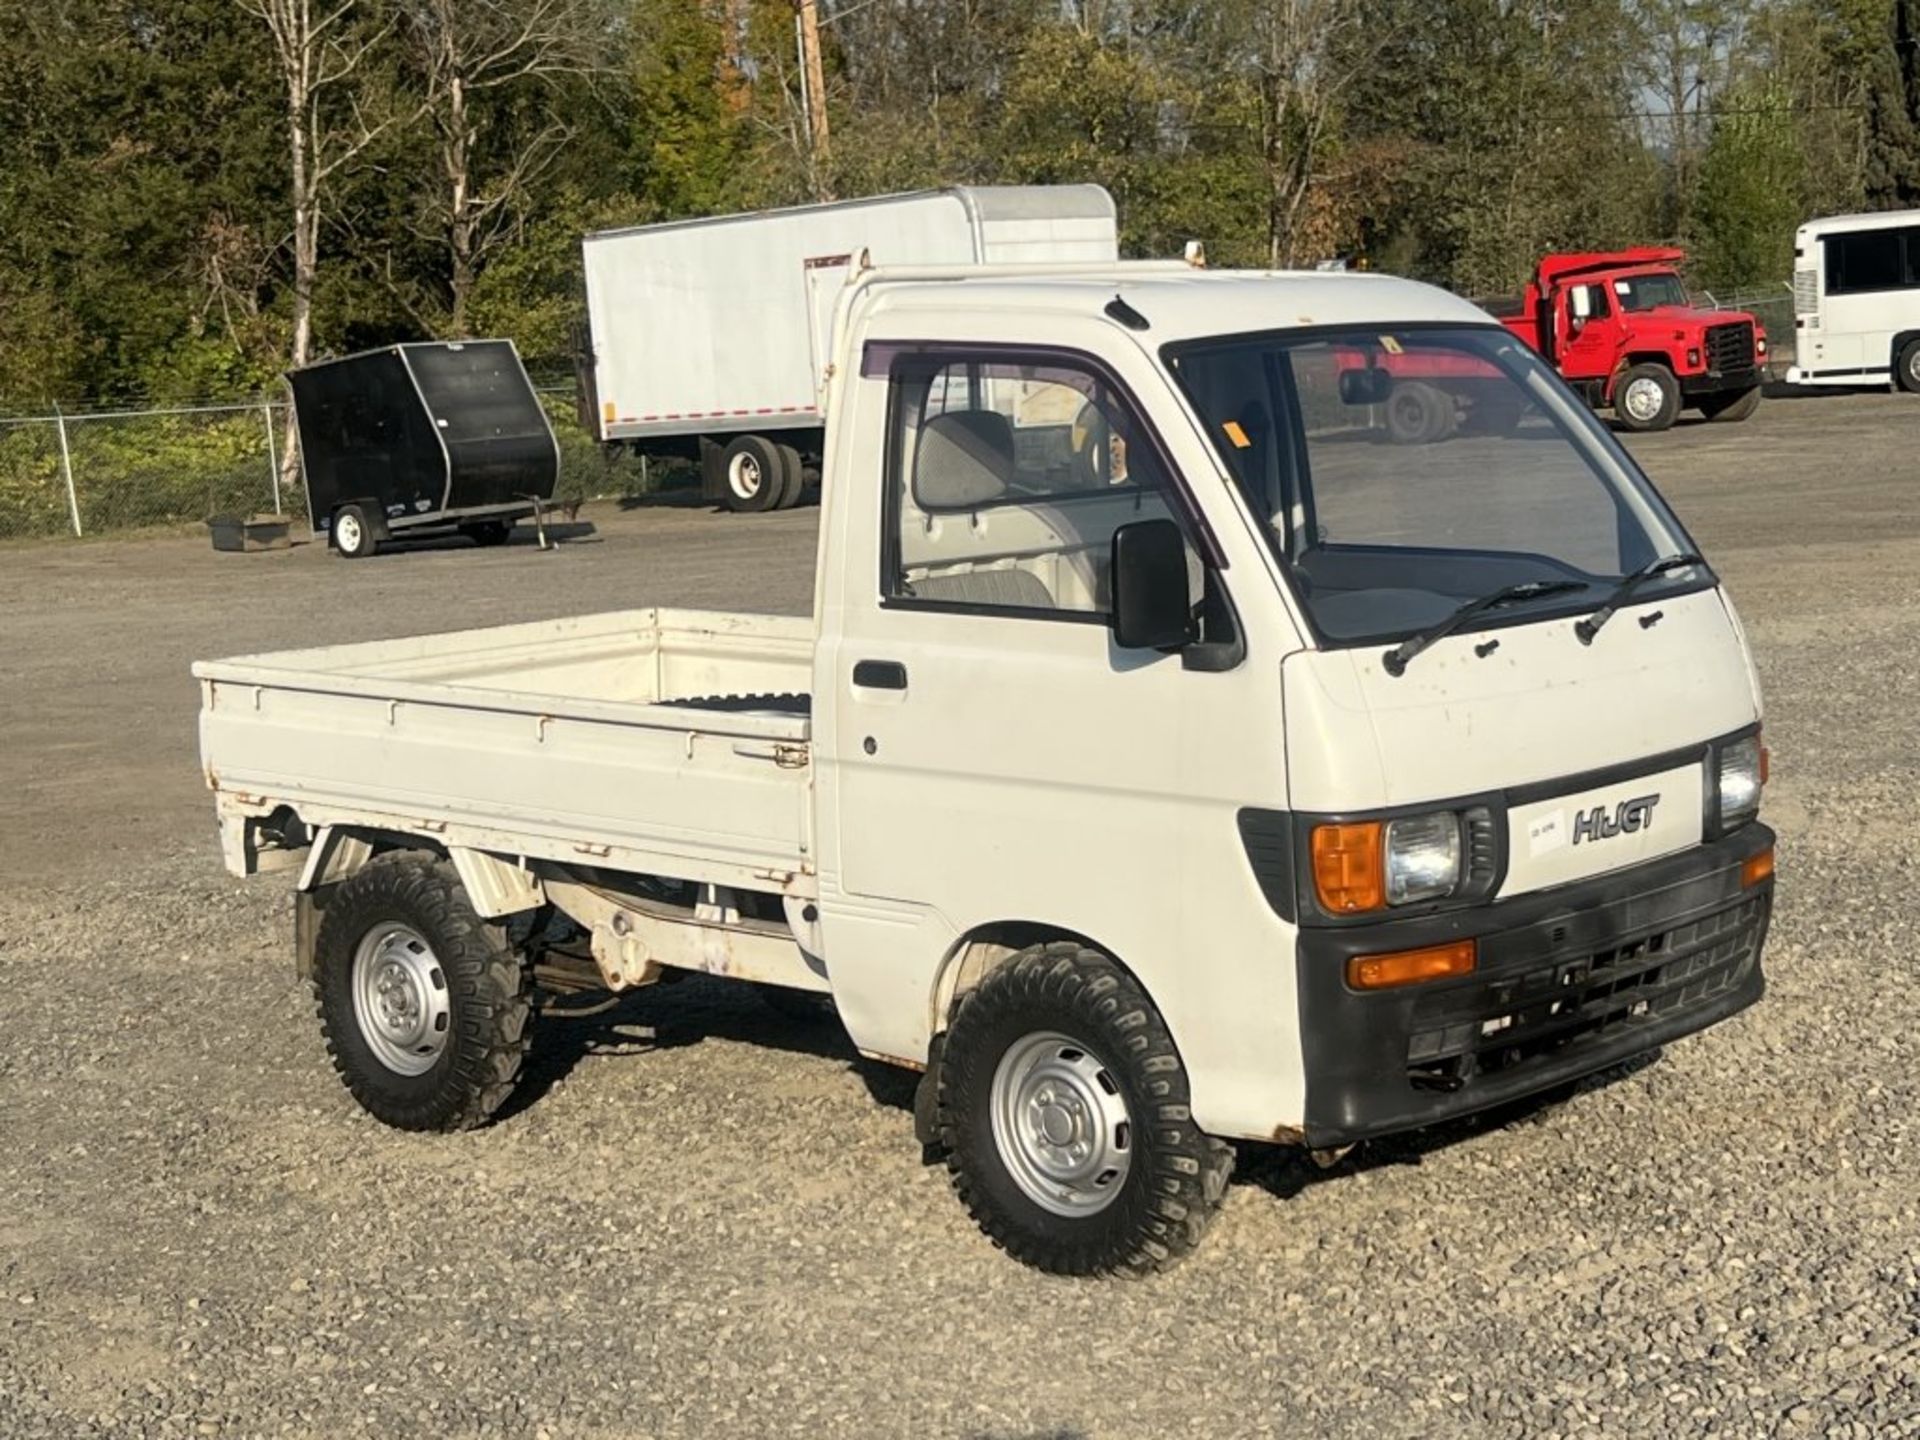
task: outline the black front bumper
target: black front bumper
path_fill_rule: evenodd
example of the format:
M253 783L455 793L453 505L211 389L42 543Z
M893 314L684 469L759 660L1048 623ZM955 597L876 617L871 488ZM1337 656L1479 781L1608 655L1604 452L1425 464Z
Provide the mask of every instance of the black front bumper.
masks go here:
M1771 911L1773 881L1742 885L1742 862L1773 845L1773 832L1757 822L1703 846L1594 879L1451 913L1357 927L1301 930L1298 943L1300 1019L1306 1070L1305 1139L1312 1147L1330 1147L1434 1123L1546 1090L1708 1026L1755 1003L1765 991L1759 959ZM1350 956L1418 948L1471 937L1478 941L1478 962L1471 976L1377 992L1356 992L1345 984Z
M1764 374L1756 364L1677 377L1683 399L1691 400L1708 395L1744 392L1763 384Z

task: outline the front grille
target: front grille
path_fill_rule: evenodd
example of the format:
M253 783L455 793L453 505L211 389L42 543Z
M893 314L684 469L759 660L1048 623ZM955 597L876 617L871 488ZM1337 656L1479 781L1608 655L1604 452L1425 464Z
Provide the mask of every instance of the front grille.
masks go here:
M1524 970L1490 976L1471 985L1422 997L1414 1013L1407 1053L1407 1078L1417 1088L1456 1091L1480 1076L1502 1075L1611 1043L1627 1033L1704 1004L1738 985L1755 959L1769 899L1757 895L1723 911L1598 952L1552 958Z
M1746 321L1709 326L1705 334L1707 367L1710 373L1719 374L1753 370L1755 366L1753 324Z

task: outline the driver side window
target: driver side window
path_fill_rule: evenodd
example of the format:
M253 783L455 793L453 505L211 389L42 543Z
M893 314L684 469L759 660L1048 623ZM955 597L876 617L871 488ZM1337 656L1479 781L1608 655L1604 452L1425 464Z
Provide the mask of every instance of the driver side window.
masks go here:
M942 604L1052 616L1104 618L1111 605L1110 570L1113 533L1132 521L1174 517L1164 475L1132 412L1099 376L1067 359L1042 362L909 354L896 359L891 378L891 434L883 594L889 601Z

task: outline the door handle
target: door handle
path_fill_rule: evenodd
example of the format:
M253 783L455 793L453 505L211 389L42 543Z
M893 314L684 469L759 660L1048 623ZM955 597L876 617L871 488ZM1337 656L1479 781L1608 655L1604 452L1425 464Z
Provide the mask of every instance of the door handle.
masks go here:
M896 661L867 659L857 662L853 668L852 681L855 686L865 688L904 691L909 683L905 665Z

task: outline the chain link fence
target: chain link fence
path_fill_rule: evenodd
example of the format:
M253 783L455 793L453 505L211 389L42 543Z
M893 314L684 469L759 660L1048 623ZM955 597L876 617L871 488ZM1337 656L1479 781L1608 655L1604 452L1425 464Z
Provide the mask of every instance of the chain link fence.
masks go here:
M282 514L310 525L303 485L282 479L281 453L287 416L283 399L262 398L233 404L0 416L0 541L69 538L195 523L221 515ZM661 477L661 468L623 450L607 450L581 426L570 386L552 385L539 390L562 453L556 501L644 495Z
M1753 314L1765 332L1768 342L1768 371L1776 377L1783 376L1796 357L1795 305L1791 281L1776 284L1721 291L1702 291L1697 298L1707 308L1747 312Z

